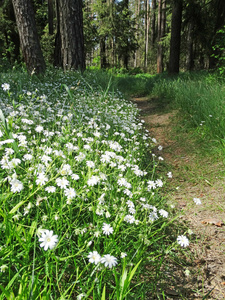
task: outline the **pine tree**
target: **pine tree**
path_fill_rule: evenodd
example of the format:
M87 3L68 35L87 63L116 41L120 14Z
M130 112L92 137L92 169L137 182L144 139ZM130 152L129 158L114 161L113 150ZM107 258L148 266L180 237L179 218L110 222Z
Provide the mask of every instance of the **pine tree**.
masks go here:
M39 40L36 27L34 11L32 5L31 0L12 0L13 5L18 29L19 33L20 41L21 48L24 60L26 64L28 72L31 74L34 72L38 74L44 72L46 67L45 63L41 49Z

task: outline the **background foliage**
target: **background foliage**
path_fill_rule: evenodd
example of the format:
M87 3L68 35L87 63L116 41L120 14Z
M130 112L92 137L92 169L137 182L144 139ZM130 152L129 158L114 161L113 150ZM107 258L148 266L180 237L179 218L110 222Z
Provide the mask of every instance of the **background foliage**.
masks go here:
M172 5L177 1L173 0L167 0L165 7L165 32L160 37L158 24L159 14L158 5L165 1L129 0L115 1L93 0L95 1L85 0L83 9L84 17L84 26L86 61L86 65L90 67L115 68L119 69L124 67L129 69L140 67L141 69L152 73L156 71L157 56L158 46L160 42L163 46L163 51L162 55L163 63L163 71L167 70L169 58L171 27L171 21ZM221 0L182 0L183 4L182 21L180 66L182 70L214 68L223 63L224 52L217 49L223 44L224 35L223 28L225 24L225 3ZM23 61L20 54L19 45L19 39L11 0L0 1L0 43L1 65L12 64ZM56 30L56 16L54 16L54 30L53 34L49 34L48 23L48 1L37 0L33 0L36 17L36 22L44 56L47 63L52 65L54 61L54 49Z

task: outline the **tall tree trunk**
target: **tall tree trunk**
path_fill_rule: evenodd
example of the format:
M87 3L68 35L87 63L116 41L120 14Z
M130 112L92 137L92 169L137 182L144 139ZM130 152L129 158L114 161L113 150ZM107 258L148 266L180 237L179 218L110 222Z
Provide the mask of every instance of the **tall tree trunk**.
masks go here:
M151 49L152 49L155 42L156 36L155 28L156 16L156 0L152 0L151 5L151 10L150 25L151 29L150 40L150 45Z
M182 12L183 4L183 0L173 0L172 18L171 27L171 35L170 48L169 69L169 73L171 74L175 73L179 73L179 68L180 50L181 32Z
M125 51L123 55L123 60L124 68L128 69L129 55L127 51ZM129 0L124 0L124 6L125 12L124 16L127 20L128 16L129 4ZM127 44L127 41L126 42Z
M108 65L110 68L114 66L115 57L114 40L114 36L110 35L110 38L108 39L107 56L108 61ZM115 10L114 4L114 0L108 0L109 10L109 20L110 24L113 24L114 16L114 8Z
M105 37L101 37L100 40L100 65L101 69L102 69L106 68L107 64L106 57L106 44Z
M157 41L158 39L157 54L157 73L162 73L162 48L161 39L162 35L161 30L162 14L162 0L159 0L158 3L158 36Z
M57 28L55 40L54 58L54 66L59 67L63 67L61 51L61 42L60 25L59 7L59 5L58 0L55 1L56 12L56 16L57 24L56 26Z
M189 24L188 24L187 41L187 46L186 63L186 67L188 71L194 70L193 69L194 65L193 48L193 37L194 39L193 32L193 26L194 28L193 20L190 20Z
M83 19L82 4L82 0L58 0L59 8L60 35L61 39L61 52L63 68L65 70L74 69L83 71L85 68L84 38L83 35Z
M106 52L106 38L104 34L103 33L100 37L100 65L101 69L103 69L107 67ZM104 13L100 13L100 26L104 26L102 18L103 19L105 17ZM106 5L107 1L105 0L101 0L101 1L103 8Z
M45 63L41 49L40 43L37 32L34 12L31 0L12 0L13 5L15 14L16 21L19 33L20 41L20 45L26 66L29 73L32 74L33 71L38 74L44 72L46 67Z
M166 17L166 0L160 0L159 2L160 8L159 6L158 19L158 38L157 57L157 73L162 73L163 71L163 43L162 45L163 38L165 35Z
M136 10L135 15L136 13L136 39L138 42L139 38L139 29L140 27L139 23L140 7L141 3L140 5L140 0L136 0L135 7L136 5ZM140 52L138 48L136 51L135 49L134 62L134 67L137 67L139 63L139 52Z
M148 61L148 57L149 41L149 22L150 24L149 15L149 7L150 9L149 5L149 1L147 0L145 0L145 47L144 64L145 70L147 70Z
M53 0L48 0L48 20L49 34L52 35L53 35L54 30L53 25Z

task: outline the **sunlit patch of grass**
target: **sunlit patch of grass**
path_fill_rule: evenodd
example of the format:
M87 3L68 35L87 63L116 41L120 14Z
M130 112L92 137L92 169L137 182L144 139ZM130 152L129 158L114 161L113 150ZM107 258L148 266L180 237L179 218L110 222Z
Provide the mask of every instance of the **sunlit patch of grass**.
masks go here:
M180 109L181 113L185 120L187 128L194 128L199 137L206 140L207 138L214 139L220 142L224 140L225 124L223 116L224 116L224 103L225 95L224 82L213 80L211 75L203 74L198 76L198 73L197 76L179 76L175 78L163 78L157 81L151 93L155 96L157 96L161 99L167 98L166 99L170 100L172 106L176 109Z
M224 109L225 93L224 82L215 75L205 72L188 72L186 73L181 73L176 76L170 76L167 74L160 74L154 75L142 74L134 76L127 75L113 77L114 86L119 88L119 89L128 96L148 96L151 98L155 98L159 108L165 105L174 109L179 109L185 120L187 128L194 128L196 132L203 139L212 138L224 144L225 137L224 132L225 132Z

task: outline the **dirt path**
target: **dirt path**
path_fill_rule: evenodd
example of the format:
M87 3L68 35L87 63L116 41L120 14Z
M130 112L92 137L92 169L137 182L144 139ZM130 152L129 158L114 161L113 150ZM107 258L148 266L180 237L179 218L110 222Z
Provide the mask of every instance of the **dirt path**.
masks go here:
M185 132L174 134L174 130L177 112L169 110L166 105L162 106L157 99L139 98L132 99L137 105L151 135L157 139L159 145L163 145L163 150L158 154L163 157L173 175L170 184L166 189L166 196L169 202L175 206L180 213L180 218L193 233L190 237L191 243L182 265L171 267L171 285L167 294L167 299L185 299L192 300L208 299L225 300L225 225L225 161L222 156L215 160L215 154L211 157L210 155L202 156L200 149L201 145L194 143ZM197 206L194 202L192 198L199 198L203 204Z

